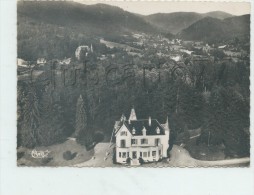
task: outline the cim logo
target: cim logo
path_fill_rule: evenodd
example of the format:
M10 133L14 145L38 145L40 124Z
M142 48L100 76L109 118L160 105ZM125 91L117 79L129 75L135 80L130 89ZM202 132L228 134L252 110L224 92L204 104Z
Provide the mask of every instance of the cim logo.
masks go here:
M47 158L49 153L51 152L49 150L43 151L38 151L34 149L33 151L32 149L31 156L34 158Z

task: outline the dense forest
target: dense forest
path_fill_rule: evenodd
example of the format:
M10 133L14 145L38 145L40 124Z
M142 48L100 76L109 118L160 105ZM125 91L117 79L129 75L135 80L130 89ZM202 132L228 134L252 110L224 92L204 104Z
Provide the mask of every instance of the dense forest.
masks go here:
M80 111L85 117L86 129L89 129L89 136L93 136L98 132L104 135L108 141L112 132L115 120L118 120L123 113L128 116L132 106L135 107L138 118L157 118L162 124L169 117L172 138L189 129L202 128L202 134L198 142L207 143L207 137L209 133L211 145L224 144L229 155L236 154L243 156L249 155L249 111L250 107L249 74L249 63L247 59L240 62L226 61L211 62L209 61L177 63L156 56L149 53L142 58L129 56L125 51L119 51L114 59L108 59L104 61L98 61L92 54L81 61L74 61L65 69L50 61L46 64L44 73L31 81L18 81L18 127L19 145L30 147L41 145L48 145L63 141L77 130L77 111L81 104L84 109Z

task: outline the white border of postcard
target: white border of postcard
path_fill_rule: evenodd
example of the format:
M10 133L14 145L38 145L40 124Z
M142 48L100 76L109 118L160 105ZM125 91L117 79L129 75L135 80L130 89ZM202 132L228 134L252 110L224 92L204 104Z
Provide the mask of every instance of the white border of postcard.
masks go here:
M34 168L18 168L16 165L16 64L16 0L0 0L0 36L0 46L1 50L0 55L0 109L1 107L0 119L0 194L7 195L52 195L70 195L68 194L82 195L86 194L91 195L95 194L102 195L134 194L185 195L250 195L254 194L254 188L253 151L251 147L251 163L250 168L132 168L128 169L124 168ZM254 80L253 65L254 47L251 43L251 90L253 91L253 82ZM253 146L253 109L251 109L251 146ZM253 99L253 93L251 93L251 108L254 108ZM251 36L251 41L253 44L253 36ZM244 3L250 1L240 1ZM253 20L253 14L250 18ZM253 21L251 26L253 30Z

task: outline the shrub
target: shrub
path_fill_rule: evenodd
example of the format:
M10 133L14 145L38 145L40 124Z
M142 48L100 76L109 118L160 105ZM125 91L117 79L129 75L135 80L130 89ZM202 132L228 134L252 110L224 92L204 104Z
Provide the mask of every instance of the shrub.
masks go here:
M18 152L17 155L17 160L18 160L24 156L25 152Z
M131 158L129 156L126 160L127 164L130 164L131 160Z
M42 159L42 164L44 165L48 164L52 159L53 161L53 158L51 156L50 158L46 158Z
M143 158L140 157L139 160L139 162L141 165L145 163L144 162Z
M113 152L113 157L112 155L113 164L117 164L116 159L116 149L114 147Z
M98 131L99 132L95 132L94 136L93 140L94 138L94 142L98 143L103 141L104 137L104 134L102 132Z
M71 160L75 158L77 154L77 152L73 153L70 152L72 151L67 151L63 153L63 158L66 160Z

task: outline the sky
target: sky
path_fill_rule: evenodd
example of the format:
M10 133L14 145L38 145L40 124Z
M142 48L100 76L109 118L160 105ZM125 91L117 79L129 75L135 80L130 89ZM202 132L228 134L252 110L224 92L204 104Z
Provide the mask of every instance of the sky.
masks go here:
M116 1L100 1L78 0L74 0L74 1L90 5L92 4L101 3L117 6L127 11L144 15L147 15L155 13L160 13L183 12L191 12L204 13L212 11L223 11L229 13L233 15L240 15L249 14L250 12L250 3L246 2L192 2L180 2L156 1L158 2L152 1Z

